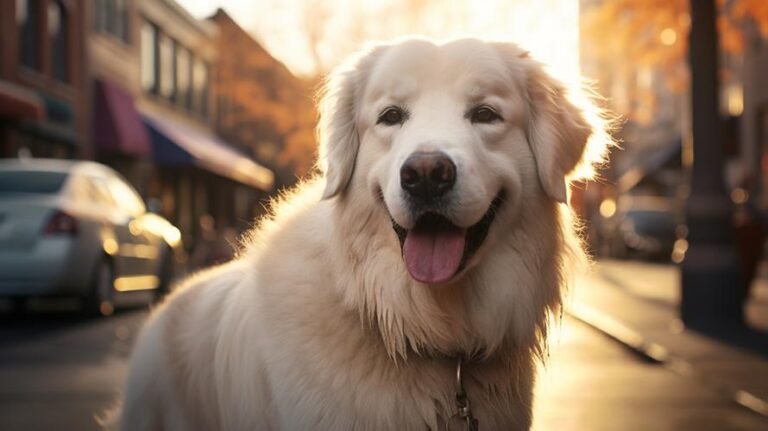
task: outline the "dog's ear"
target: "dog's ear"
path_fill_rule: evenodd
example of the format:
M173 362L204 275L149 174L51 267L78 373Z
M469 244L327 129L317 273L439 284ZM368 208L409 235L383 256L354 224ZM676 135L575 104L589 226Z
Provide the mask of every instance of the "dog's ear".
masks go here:
M358 76L353 68L333 72L326 81L322 90L319 106L320 117L319 121L318 134L320 142L320 159L325 176L326 182L323 199L330 198L340 193L347 185L351 179L359 146L359 138L355 124L356 101Z
M584 116L584 112L569 100L565 86L549 75L540 63L525 57L527 63L525 84L527 89L529 111L527 129L528 137L536 162L540 181L546 193L552 198L559 202L565 203L567 199L567 184L566 175L573 171L581 159L593 129Z
M328 199L341 193L348 185L352 177L360 142L357 126L357 108L372 64L384 47L380 46L363 52L331 73L320 91L318 136L320 143L320 167L324 174L326 181L323 199Z

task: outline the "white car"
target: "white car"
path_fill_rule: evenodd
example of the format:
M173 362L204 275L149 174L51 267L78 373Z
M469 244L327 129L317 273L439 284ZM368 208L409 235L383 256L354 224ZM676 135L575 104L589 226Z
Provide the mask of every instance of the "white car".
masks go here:
M148 212L137 192L117 173L109 167L94 162L38 159L0 159L0 297L11 298L18 304L31 297L79 297L89 313L110 315L116 305L159 296L166 292L173 273L174 252L181 249L181 236L179 230L162 217Z

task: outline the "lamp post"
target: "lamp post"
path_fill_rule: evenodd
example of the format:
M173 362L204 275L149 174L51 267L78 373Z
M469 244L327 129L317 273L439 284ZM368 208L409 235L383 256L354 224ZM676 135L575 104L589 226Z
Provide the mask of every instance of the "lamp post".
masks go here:
M738 260L733 239L731 202L724 186L722 130L718 99L718 51L715 0L690 0L691 25L689 49L691 77L693 150L693 161L690 174L690 195L686 206L689 246L682 264L681 318L688 327L737 324L743 323L742 299Z

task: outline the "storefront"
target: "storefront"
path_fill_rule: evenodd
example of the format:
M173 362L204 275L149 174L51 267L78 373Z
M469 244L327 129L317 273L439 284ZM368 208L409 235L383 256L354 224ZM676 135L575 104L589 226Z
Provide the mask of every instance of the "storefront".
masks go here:
M79 147L82 143L78 138L75 128L73 109L69 103L36 91L5 81L0 80L0 157L17 157L72 158L78 153Z
M104 79L98 79L94 81L93 101L92 134L97 159L118 171L145 197L147 182L150 176L152 167L152 148L147 130L135 107L133 97L124 89L115 83Z
M265 199L272 190L274 179L272 172L241 154L212 134L168 119L147 115L143 117L149 133L153 151L154 171L149 184L148 196L161 202L162 214L177 225L190 245L199 234L199 222L205 216L212 216L218 231L232 230L240 232L247 228L262 211L261 200Z

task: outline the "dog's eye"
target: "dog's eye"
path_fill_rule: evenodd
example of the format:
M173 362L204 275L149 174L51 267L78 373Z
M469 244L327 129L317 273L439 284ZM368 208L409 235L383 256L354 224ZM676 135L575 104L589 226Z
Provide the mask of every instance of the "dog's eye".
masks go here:
M468 114L469 118L472 123L491 123L502 120L502 117L495 111L491 108L484 105L473 108Z
M398 124L402 124L406 118L406 114L402 108L392 106L383 111L378 117L377 124L381 124L382 123L389 126Z

